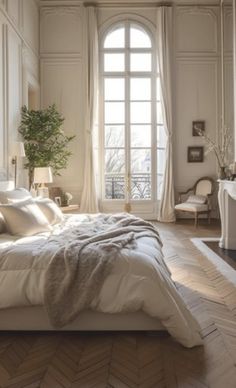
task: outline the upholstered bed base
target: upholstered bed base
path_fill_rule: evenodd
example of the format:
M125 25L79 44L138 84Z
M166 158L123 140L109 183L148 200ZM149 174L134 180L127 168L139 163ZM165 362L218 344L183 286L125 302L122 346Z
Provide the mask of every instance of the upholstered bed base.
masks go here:
M141 312L122 314L108 314L90 311L85 311L80 313L76 320L70 324L65 326L59 330L68 331L124 331L129 330L136 331L143 330L148 331L165 330L160 321L145 314L146 313ZM18 330L41 331L55 330L51 325L48 319L47 315L42 306L33 306L31 307L9 308L0 310L0 330Z

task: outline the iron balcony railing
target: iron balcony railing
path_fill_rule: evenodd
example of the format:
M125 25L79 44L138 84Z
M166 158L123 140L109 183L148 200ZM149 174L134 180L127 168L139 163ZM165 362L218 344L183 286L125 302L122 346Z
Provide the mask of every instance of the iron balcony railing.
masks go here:
M142 175L132 175L130 183L130 198L134 200L147 199L151 199L151 176L146 174ZM106 199L125 199L125 188L126 186L125 177L119 176L112 176L110 175L105 177L105 195Z

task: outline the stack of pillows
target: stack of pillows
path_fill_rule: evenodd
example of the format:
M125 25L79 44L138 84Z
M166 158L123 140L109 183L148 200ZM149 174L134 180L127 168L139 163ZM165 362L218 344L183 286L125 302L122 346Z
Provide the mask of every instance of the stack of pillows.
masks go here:
M6 191L0 191L0 233L5 232L12 234L12 235L29 236L43 232L47 232L52 230L52 226L62 221L63 219L63 215L60 209L53 201L48 198L33 198L28 190L22 188Z

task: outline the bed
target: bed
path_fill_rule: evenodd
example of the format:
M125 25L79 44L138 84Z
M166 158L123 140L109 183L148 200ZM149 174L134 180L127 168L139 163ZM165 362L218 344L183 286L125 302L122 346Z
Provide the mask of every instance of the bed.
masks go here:
M164 262L159 237L151 224L128 214L108 215L103 214L89 215L64 215L62 220L54 225L51 230L23 237L16 236L5 232L0 234L0 330L164 330L168 330L171 335L184 346L191 347L201 344L200 329L198 324L186 307L171 279L170 273ZM78 274L76 256L82 264ZM0 205L0 211L5 209Z

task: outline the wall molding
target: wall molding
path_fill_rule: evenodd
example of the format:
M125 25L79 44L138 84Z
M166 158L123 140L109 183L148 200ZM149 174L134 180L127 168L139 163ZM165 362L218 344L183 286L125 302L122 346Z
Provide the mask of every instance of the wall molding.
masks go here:
M191 6L195 5L196 6L209 6L213 7L214 6L219 7L219 0L206 0L208 1L200 0L172 0L172 4L175 6L187 6L187 5ZM86 0L39 0L39 7L47 6L76 5L83 5L92 1ZM123 0L96 0L96 6L101 7L123 7L127 6L127 2ZM146 2L143 0L129 0L129 7L137 6L141 7L149 5L150 6L155 7L159 4L163 4L163 0L149 0ZM227 5L231 3L231 0L226 0Z
M215 114L212 118L215 123L211 129L211 137L214 132L214 137L217 143L219 141L220 125L220 120L221 114L220 109L221 105L220 82L220 65L219 60L210 58L209 59L205 58L200 58L198 61L187 58L180 61L177 61L176 66L176 76L179 80L179 75L180 69L185 66L212 65L214 73L215 97L214 103L215 109ZM193 177L188 176L188 182L192 178L195 180L199 177L199 171L193 171L191 176ZM214 162L214 174L217 175L217 170L218 168L216 160ZM175 138L175 145L179 151L179 145L178 140L179 139ZM178 120L176 116L176 123L179 123L179 118ZM185 184L188 186L189 182Z
M82 60L82 58L78 57L77 58L65 57L58 57L54 58L41 58L41 63L42 65L49 64L47 65L52 65L57 66L55 65L70 64L81 64Z
M81 37L83 36L82 31L82 25L83 23L81 15L81 8L77 6L78 7L67 6L69 7L63 6L59 7L46 7L40 8L40 27L41 31L40 38L40 55L53 55L60 56L64 54L70 54L75 55L81 53L83 43ZM55 38L55 31L60 33L60 28L62 28L58 23L57 18L61 21L64 19L66 23L66 21L70 20L68 27L69 31L65 30L63 38L61 42L61 48L58 44L58 42ZM52 28L53 22L55 27L54 34ZM65 43L65 38L66 36L69 40ZM51 37L48 39L46 39L47 36Z
M3 125L2 132L2 137L3 135L2 143L3 147L2 148L3 156L2 161L3 159L3 164L0 168L0 180L3 180L8 178L8 133L7 129L8 127L8 123L7 98L7 44L7 33L6 26L5 24L0 22L2 35L2 42L1 40L2 48L2 52L3 54L1 59L2 71L2 84L3 88L2 93L2 127Z
M41 54L40 57L41 61L43 59L51 58L52 60L55 59L71 59L77 59L81 60L82 59L82 55L81 53L73 52L68 53L60 52L51 53L49 52L45 52Z
M18 27L20 26L15 25L12 19L7 12L6 8L4 8L0 6L0 15L2 15L5 19L5 23L10 25L13 29L16 34L21 40L24 45L38 58L39 58L39 53L28 43L23 35L22 26ZM22 12L22 8L21 6L21 11L19 12ZM35 4L37 4L36 2Z
M184 56L185 55L193 55L194 52L196 56L198 55L202 55L206 54L217 55L219 54L219 43L218 45L219 37L219 31L218 27L219 23L219 18L218 11L219 13L219 8L216 10L211 7L203 6L205 7L199 6L185 6L183 7L179 6L176 8L175 21L175 25L179 27L175 29L175 35L176 51L180 55ZM195 48L194 51L187 49L182 49L177 46L180 40L179 37L180 30L179 29L182 24L177 22L179 18L186 15L207 16L211 18L213 23L214 29L214 38L213 47L208 49L199 49Z
M30 4L28 0L6 0L0 1L0 21L2 36L1 40L2 54L0 60L1 64L0 75L3 81L1 93L1 105L2 125L0 141L3 146L3 160L1 157L0 176L0 180L4 180L8 179L13 175L13 171L11 163L11 147L13 142L19 138L17 129L20 122L20 110L22 105L26 100L28 94L28 90L24 82L26 78L32 82L32 78L37 84L39 81L39 56L37 44L38 34L35 22L38 24L38 5L36 0L32 0ZM26 18L25 23L28 21L28 25L23 25L23 14ZM31 35L33 38L31 43L27 41L31 39ZM23 184L23 180L19 183Z
M22 0L20 0L17 2L16 3L18 7L17 14L17 18L15 18L13 14L10 13L10 9L9 0L6 0L5 4L5 8L7 13L12 21L14 25L20 29L21 25L22 14L21 12L22 4Z
M225 36L226 26L230 25L228 21L230 17L231 18L233 19L233 17L232 7L225 7L224 10L224 29L224 48L227 47L227 40L225 40ZM232 49L230 50L225 50L224 52L224 56L227 55L233 55L233 27L232 30ZM233 20L232 21L232 28L233 26Z

